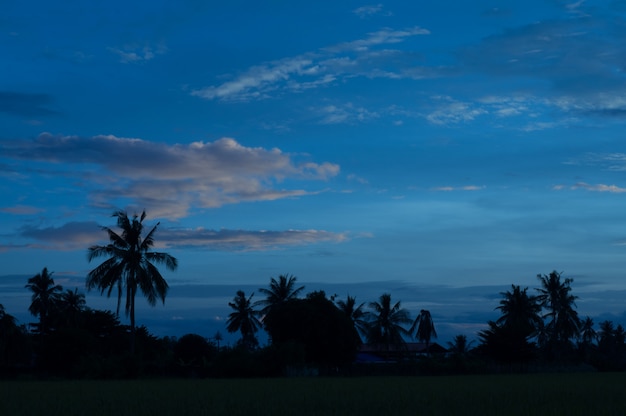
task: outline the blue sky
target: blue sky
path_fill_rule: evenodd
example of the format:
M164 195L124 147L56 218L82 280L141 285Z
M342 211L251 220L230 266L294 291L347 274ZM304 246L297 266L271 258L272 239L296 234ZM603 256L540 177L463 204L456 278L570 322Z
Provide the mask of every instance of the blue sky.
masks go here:
M0 303L23 322L30 321L25 280L47 266L65 288L84 287L88 245L107 243L99 225L113 226L112 211L148 212L148 226L160 221L157 246L180 259L178 272L163 272L171 287L166 303L150 310L141 299L137 319L159 335L223 332L228 303L239 287L251 293L280 274L294 274L305 287L369 302L388 291L415 315L423 308L431 310L442 344L460 332L472 336L496 315L498 293L515 284L536 288L536 275L556 270L572 278L580 315L625 322L626 144L623 135L626 118L626 1L538 1L339 2L235 1L222 4L200 1L86 3L78 0L57 2L7 0L0 7L0 191L3 196L0 205ZM90 292L87 303L94 307L114 309L116 301Z

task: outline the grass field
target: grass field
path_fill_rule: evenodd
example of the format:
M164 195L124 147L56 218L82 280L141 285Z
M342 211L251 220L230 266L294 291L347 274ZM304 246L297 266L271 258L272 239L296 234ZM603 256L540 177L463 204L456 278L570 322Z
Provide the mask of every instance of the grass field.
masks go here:
M306 378L195 380L74 381L0 381L0 416L47 415L90 415L141 416L156 415L354 415L626 415L626 373L564 373L560 374L498 375L435 377Z

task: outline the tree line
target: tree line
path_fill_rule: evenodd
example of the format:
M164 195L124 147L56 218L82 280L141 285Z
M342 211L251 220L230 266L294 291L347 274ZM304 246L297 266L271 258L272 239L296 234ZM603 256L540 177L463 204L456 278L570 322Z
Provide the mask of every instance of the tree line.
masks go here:
M545 368L556 365L575 366L587 365L599 370L624 370L626 366L626 332L622 326L604 320L596 332L592 318L580 319L576 310L576 297L572 293L572 280L555 271L538 277L539 285L533 292L515 285L503 292L497 308L501 316L477 334L479 344L473 347L465 335L459 334L449 343L447 354L430 354L431 340L437 336L433 317L428 310L421 310L415 318L386 292L375 301L359 303L355 297L337 298L320 291L303 294L305 287L297 285L297 277L287 274L271 278L268 287L257 290L264 298L253 302L254 295L239 290L228 304L232 311L226 322L226 331L241 334L235 346L219 346L222 337L219 332L210 340L197 334L187 334L180 338L152 336L145 326L135 326L135 297L139 291L153 307L159 299L164 302L169 287L156 265L175 271L178 263L170 254L152 251L158 223L144 235L145 212L130 218L123 210L113 213L121 233L104 226L110 244L88 248L88 260L105 257L87 276L86 288L117 296L116 312L95 310L87 307L84 294L57 285L47 267L29 279L25 286L32 294L29 312L39 320L29 327L22 325L0 305L0 374L25 374L109 378L174 375L191 376L269 376L310 371L332 374L348 374L364 370L355 361L363 345L385 357L393 357L392 372L459 372L527 369L531 366ZM410 339L426 344L425 354L417 355L406 347ZM130 325L122 325L118 319L123 298ZM269 344L260 347L257 336L260 330L267 331ZM383 367L375 364L368 369Z

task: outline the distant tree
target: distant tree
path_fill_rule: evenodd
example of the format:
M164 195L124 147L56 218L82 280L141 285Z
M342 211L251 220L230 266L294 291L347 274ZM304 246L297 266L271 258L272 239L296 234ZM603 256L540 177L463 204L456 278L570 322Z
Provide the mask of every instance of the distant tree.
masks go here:
M542 307L546 309L547 313L543 316L549 320L546 326L548 340L548 349L551 354L561 354L572 347L571 340L579 336L581 322L575 309L576 306L575 301L577 297L571 294L571 284L574 280L569 278L561 280L561 274L553 270L549 275L539 275L537 276L542 286L536 290L540 293L537 298Z
M223 337L219 330L218 330L213 337L213 338L216 342L217 346L218 353L220 349L220 343L223 339Z
M368 343L373 344L388 350L392 347L400 348L406 345L403 336L409 336L410 332L403 327L411 323L408 311L401 307L401 302L392 303L390 294L386 293L380 296L379 301L368 303L371 310L368 314L368 328L367 339Z
M582 343L586 345L590 345L594 343L597 339L598 335L594 328L594 324L593 319L588 316L581 322L580 331L580 338Z
M258 345L258 341L255 334L262 325L258 318L259 312L253 309L251 302L254 293L247 298L243 290L239 290L231 303L227 304L234 310L230 314L227 320L227 330L232 333L240 330L241 336L240 344L247 349L255 349Z
M367 335L367 328L366 313L363 309L364 303L362 303L357 306L356 302L356 298L348 295L345 301L343 299L336 302L337 307L346 315L352 324L357 342L361 345L362 341L360 335Z
M467 335L460 334L455 336L452 342L448 342L449 349L452 354L459 356L466 356L469 352L470 347L474 341L467 342Z
M432 317L429 311L422 309L408 332L413 333L415 330L415 338L422 342L426 342L426 347L427 353L429 353L430 341L432 337L437 338L437 335Z
M57 304L58 308L57 307L63 325L75 327L78 326L81 314L86 308L85 294L79 293L77 287L73 291L69 289L59 295L59 299Z
M260 311L262 315L267 315L271 310L273 308L280 305L285 302L297 298L300 293L304 290L305 286L295 287L297 279L294 275L279 275L278 280L272 277L270 281L269 289L264 288L260 288L259 292L265 295L265 299L257 301L255 305L264 306Z
M48 326L50 314L56 306L62 289L62 285L55 285L54 280L52 277L52 272L48 272L47 268L43 267L43 271L28 279L28 283L25 287L32 292L31 303L28 310L33 315L39 317L39 321L38 330L40 334L46 334L49 330Z
M169 270L175 270L178 264L176 258L166 253L150 251L154 244L154 235L159 224L158 222L142 239L143 222L146 216L145 210L139 219L135 214L131 220L124 211L117 211L112 215L117 218L117 225L122 231L121 235L106 226L101 228L108 233L110 241L109 245L103 246L94 245L88 249L88 261L101 257L109 258L90 272L87 278L87 289L99 288L102 294L106 289L108 297L115 288L118 292L117 315L119 311L123 289L126 289L126 304L125 308L126 316L130 315L131 341L131 352L134 352L135 340L135 297L138 288L151 306L155 305L158 297L164 302L169 286L155 265L162 264Z

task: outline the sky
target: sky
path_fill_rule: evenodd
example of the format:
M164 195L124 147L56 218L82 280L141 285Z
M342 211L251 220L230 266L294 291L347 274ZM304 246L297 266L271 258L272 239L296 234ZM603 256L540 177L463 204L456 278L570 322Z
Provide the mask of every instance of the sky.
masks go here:
M26 280L47 267L63 288L85 290L85 276L98 262L87 262L87 247L108 242L100 226L115 226L112 212L147 213L146 228L158 224L155 249L177 257L179 270L162 272L171 287L165 303L150 309L144 299L137 298L137 322L158 335L200 334L209 338L219 331L232 343L237 337L225 333L228 303L240 288L250 295L281 274L295 275L306 291L321 290L340 299L350 295L367 304L387 292L415 317L422 308L430 310L442 345L460 333L472 339L497 313L499 294L516 284L535 292L539 275L557 271L570 278L580 316L626 324L626 139L626 0L436 1L337 2L249 1L82 1L2 0L0 12L0 303L22 323L32 322ZM115 310L116 299L87 292L88 306Z

